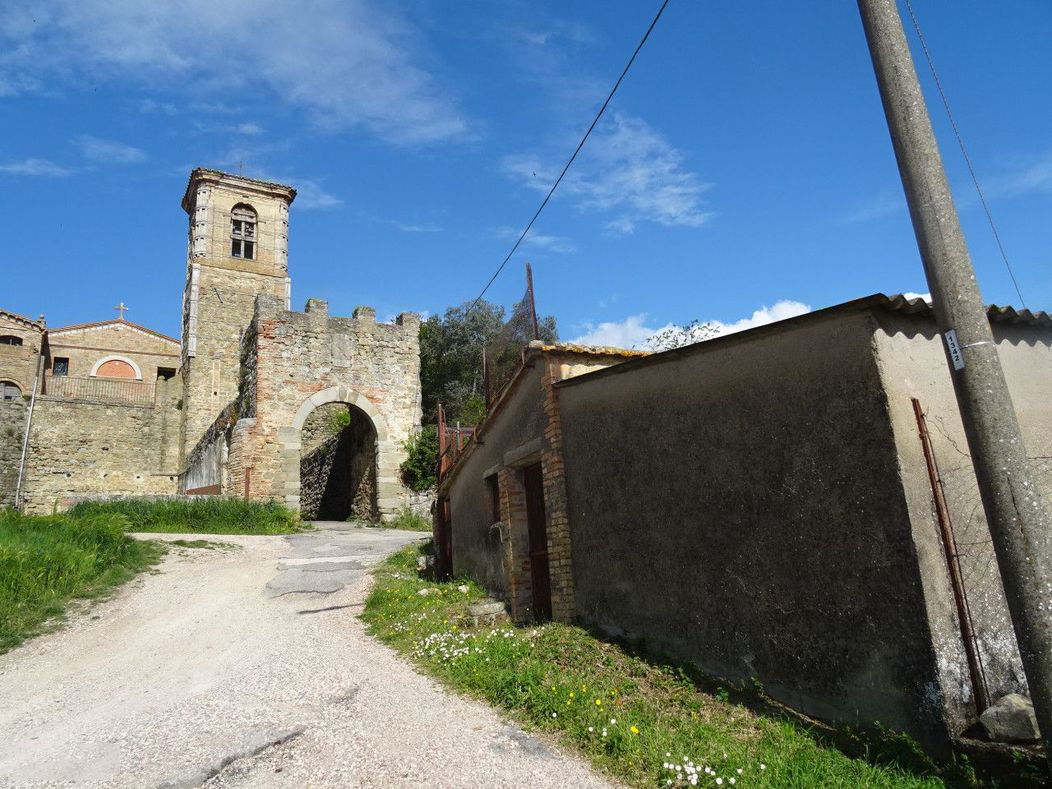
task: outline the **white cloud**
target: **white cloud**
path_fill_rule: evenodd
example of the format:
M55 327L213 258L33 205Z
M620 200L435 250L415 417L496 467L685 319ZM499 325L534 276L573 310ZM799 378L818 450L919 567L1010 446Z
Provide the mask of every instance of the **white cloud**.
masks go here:
M328 192L316 181L309 179L288 178L290 179L274 179L279 183L289 183L297 190L297 196L294 205L298 208L306 210L325 209L331 209L344 204L342 199Z
M18 162L11 162L0 165L0 172L16 175L33 176L51 176L55 177L72 175L72 171L45 159L35 158L28 158Z
M147 114L162 114L170 116L175 116L178 112L178 108L174 105L170 103L147 98L139 100L136 105L140 112Z
M882 192L859 204L841 217L841 222L845 224L859 223L881 218L894 214L907 214L907 209L904 197L901 192Z
M902 294L907 300L912 300L918 298L922 299L930 304L932 301L931 294L927 292L923 293L911 292L906 292Z
M694 172L684 169L684 155L669 144L661 134L640 119L619 112L613 119L601 125L593 134L556 193L575 197L581 210L614 215L606 223L607 229L618 234L630 234L641 220L666 226L700 227L711 220L713 213L702 208L702 194L712 187ZM561 168L532 154L506 157L503 163L506 172L539 192L547 193Z
M986 190L990 197L1011 197L1035 192L1052 191L1052 150L1024 164L1009 172L990 180Z
M263 133L263 128L257 124L252 122L245 122L237 124L235 131L241 134L248 135L257 135Z
M522 246L560 253L566 253L574 251L575 247L569 240L562 236L541 234L531 229L522 242ZM499 238L511 241L517 240L522 231L508 226L503 226L494 229L493 234Z
M623 322L602 322L598 324L586 324L587 332L570 341L577 344L608 347L627 348L632 348L642 344L655 334L672 325L660 328L646 327L645 322L647 317L645 313L627 317Z
M94 163L107 164L128 164L142 162L147 158L145 153L140 149L114 141L101 139L90 135L80 135L73 140L80 147L85 158Z
M415 29L392 12L390 5L358 0L319 0L307 3L289 3L284 0L180 0L158 3L123 0L87 4L81 0L53 0L47 4L13 0L0 13L0 94L38 90L55 79L74 85L88 74L102 78L120 77L154 86L161 82L189 91L199 100L234 95L270 101L276 96L306 110L318 125L335 130L361 126L395 143L420 143L464 136L468 127L449 94L438 87L431 73L417 62L424 48Z
M404 232L415 233L434 233L443 232L443 228L435 224L429 223L417 224L409 223L405 223L394 221L393 223L395 227Z
M648 327L646 323L647 315L642 313L627 317L623 322L604 322L596 325L586 324L587 332L571 341L578 344L630 348L646 348L649 340L659 333L677 329L676 325L671 323L660 327ZM780 300L769 306L763 306L753 312L751 316L727 323L719 320L710 320L703 323L712 329L711 336L726 335L811 312L811 306L795 300Z

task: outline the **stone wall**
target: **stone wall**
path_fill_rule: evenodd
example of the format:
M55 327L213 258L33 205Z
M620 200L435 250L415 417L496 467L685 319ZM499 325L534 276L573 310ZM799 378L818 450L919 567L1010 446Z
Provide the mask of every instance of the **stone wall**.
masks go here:
M67 400L38 396L31 432L24 488L25 511L40 514L65 509L71 502L86 495L162 495L176 493L178 469L172 464L176 451L174 424L178 421L176 387L161 386L157 403L149 406Z
M240 395L243 416L233 431L230 455L232 491L239 494L244 487L233 469L248 470L253 496L277 498L298 509L300 502L300 467L303 426L314 409L335 401L355 406L372 425L377 435L376 499L380 516L391 517L404 505L407 494L398 477L398 467L406 455L403 444L420 420L419 317L405 312L392 324L377 323L372 308L359 308L352 319L330 318L325 301L310 301L302 314L285 310L280 300L260 295L241 355L243 384Z
M176 370L179 365L179 342L125 321L115 320L86 326L52 329L48 333L46 368L49 379L56 356L68 359L68 377L89 378L94 368L101 360L115 357L128 361L139 371L141 381L151 384L158 378L159 370Z
M287 252L289 206L296 192L289 187L198 168L192 174L182 203L190 222L182 327L184 396L186 407L182 444L184 460L224 407L238 396L240 371L239 356L243 335L252 320L256 295L275 296L287 309L290 289ZM232 257L230 248L231 212L237 204L248 204L257 214L255 251L252 259Z
M357 418L352 414L351 425L323 441L301 457L300 466L301 491L300 512L303 519L376 521L378 517L376 494L376 436L371 424L362 414Z
M38 361L38 356L42 342L42 326L0 309L0 335L9 335L17 337L22 340L22 345L11 345L0 343L0 381L10 381L17 385L25 397L31 397Z
M15 400L11 401L0 401L0 509L16 506L15 498L25 425L30 403L25 400Z

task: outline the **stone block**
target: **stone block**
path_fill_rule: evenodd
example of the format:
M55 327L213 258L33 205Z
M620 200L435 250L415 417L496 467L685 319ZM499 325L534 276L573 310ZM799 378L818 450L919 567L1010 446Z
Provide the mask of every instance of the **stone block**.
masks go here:
M1012 693L1001 698L980 715L980 723L990 740L997 742L1033 742L1041 738L1033 705L1030 699L1020 694Z

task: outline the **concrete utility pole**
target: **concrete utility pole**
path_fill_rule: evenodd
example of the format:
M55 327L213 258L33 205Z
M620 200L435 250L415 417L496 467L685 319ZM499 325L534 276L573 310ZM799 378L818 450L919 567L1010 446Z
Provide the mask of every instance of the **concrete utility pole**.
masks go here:
M1052 758L1052 533L1052 520L1030 475L1026 452L942 163L895 0L857 0L915 232L931 293L937 324L942 336L979 488L1032 699L1046 747L1046 758Z

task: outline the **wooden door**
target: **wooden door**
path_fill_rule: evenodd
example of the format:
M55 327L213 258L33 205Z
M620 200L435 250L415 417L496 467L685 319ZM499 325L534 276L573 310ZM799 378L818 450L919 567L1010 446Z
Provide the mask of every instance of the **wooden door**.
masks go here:
M547 621L551 619L551 596L548 551L542 468L540 463L526 467L523 471L523 477L525 492L534 617L538 621Z

